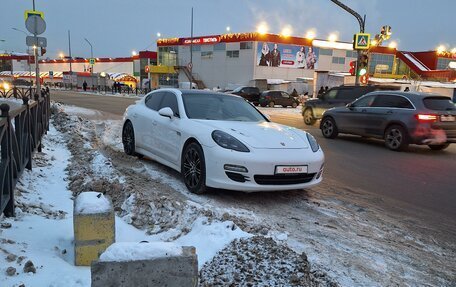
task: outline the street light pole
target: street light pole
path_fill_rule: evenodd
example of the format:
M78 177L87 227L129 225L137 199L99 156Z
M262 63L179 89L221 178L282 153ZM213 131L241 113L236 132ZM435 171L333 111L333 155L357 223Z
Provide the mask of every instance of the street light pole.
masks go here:
M91 59L93 59L93 47L92 45L87 38L84 38L85 41L90 45L91 53ZM91 63L91 80L92 92L93 90L93 66Z
M341 2L337 0L330 0L334 3L352 15L356 18L359 24L360 28L360 33L364 33L365 29L365 14L363 18L362 16L355 11ZM359 49L357 52L358 55L358 59L356 63L355 72L355 85L359 85L359 65L361 58L361 52Z

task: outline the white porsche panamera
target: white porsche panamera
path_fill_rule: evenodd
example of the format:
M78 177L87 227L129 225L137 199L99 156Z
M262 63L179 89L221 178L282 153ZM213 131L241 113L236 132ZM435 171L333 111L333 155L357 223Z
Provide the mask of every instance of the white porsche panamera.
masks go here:
M184 183L191 192L199 194L205 192L207 187L245 191L265 191L299 189L310 187L321 182L324 162L324 154L313 136L302 130L270 122L268 118L241 97L227 94L196 90L160 89L148 94L135 104L128 107L124 115L122 138L125 153L129 155L147 156L182 173Z

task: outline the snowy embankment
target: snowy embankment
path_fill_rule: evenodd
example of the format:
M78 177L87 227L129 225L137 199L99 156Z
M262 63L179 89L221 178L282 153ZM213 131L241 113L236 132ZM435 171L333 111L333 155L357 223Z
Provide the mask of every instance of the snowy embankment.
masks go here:
M325 277L314 279L305 255L300 255L268 238L253 236L254 227L244 232L241 225L253 214L247 211L206 207L187 199L192 197L176 178L175 173L169 170L159 171L149 164L136 161L119 153L119 131L118 122L91 122L70 114L94 113L83 109L68 108L66 113L62 112L62 107L54 107L50 131L44 139L44 150L34 156L33 171L24 171L16 190L17 218L2 218L0 232L0 286L90 286L90 267L74 267L73 228L73 197L87 191L101 192L111 197L116 213L116 242L173 242L179 245L196 246L202 286L210 286L218 283L224 285L234 284L239 285L250 283L258 286L287 285L308 286L327 285ZM219 277L221 270L215 266L227 263L225 276ZM241 266L244 272L235 272L232 266ZM102 138L97 133L103 128ZM179 192L169 192L172 188ZM228 262L229 257L233 265Z

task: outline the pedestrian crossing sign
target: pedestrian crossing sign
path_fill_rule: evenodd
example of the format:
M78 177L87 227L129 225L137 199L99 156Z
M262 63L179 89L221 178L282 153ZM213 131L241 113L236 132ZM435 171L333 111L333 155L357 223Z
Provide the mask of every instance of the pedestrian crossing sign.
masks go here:
M370 34L366 33L356 33L354 39L354 49L357 50L365 50L369 49L370 38Z
M94 58L90 58L89 61L90 65L94 65L96 63L96 59Z

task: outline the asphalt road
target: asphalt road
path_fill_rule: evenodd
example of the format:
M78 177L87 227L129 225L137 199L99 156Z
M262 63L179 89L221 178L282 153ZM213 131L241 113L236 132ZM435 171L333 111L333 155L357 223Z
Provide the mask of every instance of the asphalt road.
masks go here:
M300 116L287 113L282 116L272 115L270 120L306 130L315 136L325 153L326 158L325 171L324 177L342 186L387 198L391 204L413 208L418 212L422 210L433 215L435 220L442 216L450 220L456 219L456 145L454 144L444 151L433 151L425 146L411 146L408 152L392 152L385 148L382 141L354 136L340 136L334 140L330 140L323 138L317 125L310 127L305 125ZM121 116L127 106L135 102L137 98L110 97L53 91L50 99L57 101L86 108L98 110Z

